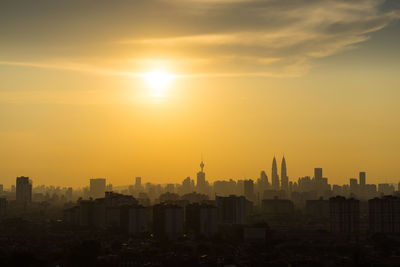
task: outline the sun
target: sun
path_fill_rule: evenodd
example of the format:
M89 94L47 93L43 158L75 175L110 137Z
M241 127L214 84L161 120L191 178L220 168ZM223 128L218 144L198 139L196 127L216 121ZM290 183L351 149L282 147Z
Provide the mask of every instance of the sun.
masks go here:
M164 90L170 83L173 78L173 75L169 73L162 71L158 70L154 70L143 75L149 87L158 92Z

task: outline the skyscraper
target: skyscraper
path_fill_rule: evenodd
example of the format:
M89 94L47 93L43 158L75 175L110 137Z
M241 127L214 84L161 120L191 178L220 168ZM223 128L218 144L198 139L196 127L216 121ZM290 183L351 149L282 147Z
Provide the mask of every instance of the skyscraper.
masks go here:
M204 170L204 164L202 160L200 166L201 167L201 171L197 173L197 182L196 187L197 185L197 191L202 193L206 193L206 185L205 174L203 170Z
M318 184L319 183L322 181L323 176L322 172L322 168L315 168L314 171L314 178Z
M277 190L279 190L280 185L279 184L279 179L277 167L276 159L275 157L273 158L272 169L271 179L272 185L272 189Z
M266 171L262 171L261 170L260 177L257 181L257 185L258 189L257 191L262 193L269 188L268 176L267 175L265 172Z
M27 177L22 176L16 178L16 200L18 203L22 203L26 204L31 202L32 198L32 184L31 180Z
M282 158L281 169L281 186L283 190L287 191L288 189L288 185L289 181L288 180L286 164L285 157Z
M359 183L361 187L362 185L362 187L366 185L366 172L360 172L359 175Z
M104 197L104 196L106 189L106 179L104 178L98 178L94 179L90 179L90 196L94 198L99 198Z
M249 179L251 180L245 180L244 183L244 195L246 198L247 199L253 201L255 200L254 185L254 184L253 180Z
M136 193L142 191L141 178L142 177L136 177L135 180L135 191Z
M315 188L320 196L323 190L323 172L322 168L314 168L314 176Z

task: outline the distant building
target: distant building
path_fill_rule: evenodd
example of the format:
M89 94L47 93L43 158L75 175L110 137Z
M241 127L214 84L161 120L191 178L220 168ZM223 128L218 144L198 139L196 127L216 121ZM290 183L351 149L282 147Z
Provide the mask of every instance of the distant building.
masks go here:
M265 199L276 199L274 198L282 199L286 199L287 197L286 192L283 190L264 190L262 198Z
M167 184L165 187L165 192L174 193L175 193L175 185L173 184Z
M272 189L275 190L279 190L280 187L279 178L277 167L276 158L274 157L273 159L271 175Z
M79 225L82 226L88 227L93 225L93 214L94 208L93 210L94 204L94 202L90 200L81 200L79 203Z
M208 193L207 186L204 169L204 163L202 160L200 166L201 167L201 171L197 173L197 179L196 188L198 192L203 193Z
M5 198L0 198L0 220L2 219L6 216L7 212L7 199Z
M391 196L386 196L382 198L376 198L368 200L369 208L369 231L372 233L381 233L396 234L400 233L400 198Z
M281 169L281 186L282 190L286 191L286 192L288 191L289 179L287 175L287 170L285 157L282 158Z
M22 203L26 204L31 202L32 200L32 181L27 177L22 176L16 178L16 200L18 203Z
M4 190L3 185L4 184L0 184L0 193L3 193Z
M317 200L306 200L306 204L305 211L306 215L312 218L317 219L328 219L330 215L329 200L325 200L321 198Z
M262 200L262 211L267 214L275 216L289 216L294 215L294 206L293 202L287 199L278 199L277 197L273 199L266 199Z
M251 180L245 180L243 186L244 184L244 196L248 199L252 201L254 201L256 197L254 190L254 184L253 180L249 179Z
M184 211L182 207L176 205L170 204L158 204L153 206L153 224L154 232L156 236L168 238L173 239L177 238L183 234L184 230Z
M137 206L132 206L128 207L128 233L132 235L133 235L145 232L148 230L147 227L147 222L146 209L145 207L136 205Z
M141 192L143 190L142 183L142 178L140 177L136 177L135 180L134 191L137 193Z
M228 181L215 181L213 185L215 194L222 196L228 196L232 194L236 191L236 187L237 185L236 181L235 181L231 179Z
M193 203L186 206L186 210L185 215L186 226L188 230L194 232L195 234L207 236L209 237L214 235L217 233L218 219L218 214L217 207L212 205L195 203Z
M359 200L351 198L347 199L344 197L338 196L336 197L330 198L329 202L330 210L330 218L331 232L336 233L348 234L359 233L360 225L360 209Z
M123 227L123 218L122 220L123 212L121 206L110 206L106 207L106 214L105 212L106 218L106 227L111 228L118 229L122 229ZM127 219L128 218L125 218L125 222Z
M209 200L209 196L208 195L194 192L193 192L181 196L180 198L181 200L185 200L189 202L190 203L200 203Z
M353 195L358 195L359 191L358 193L358 186L357 179L355 178L350 178L349 182L350 188L350 193L355 194Z
M378 192L382 195L392 195L394 193L394 189L395 190L393 185L389 184L385 183L387 184L378 184Z
M104 195L106 191L106 179L104 178L97 178L93 179L90 179L90 196L93 198L99 198L104 197Z
M360 172L359 175L359 182L360 186L364 187L366 184L366 172Z
M181 194L185 194L193 192L194 188L193 189L193 185L192 181L193 182L190 177L188 177L184 179L182 183L181 190Z
M257 181L257 191L262 193L263 192L269 188L269 184L268 177L265 171L261 171L260 176L260 177Z
M314 168L314 178L318 184L322 179L323 177L323 169L321 168Z
M216 196L216 203L218 210L218 219L219 223L228 224L246 224L246 217L249 207L247 201L245 197L241 196L230 195L229 197Z

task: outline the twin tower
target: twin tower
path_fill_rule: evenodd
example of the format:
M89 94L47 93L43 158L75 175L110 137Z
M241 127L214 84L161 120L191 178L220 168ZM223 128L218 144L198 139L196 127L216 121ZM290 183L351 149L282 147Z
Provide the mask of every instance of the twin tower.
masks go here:
M285 157L283 156L281 164L281 181L279 181L279 177L278 172L276 159L275 157L273 158L272 167L271 181L273 190L279 190L279 189L287 191L288 187L289 181L287 174L287 169L286 164Z

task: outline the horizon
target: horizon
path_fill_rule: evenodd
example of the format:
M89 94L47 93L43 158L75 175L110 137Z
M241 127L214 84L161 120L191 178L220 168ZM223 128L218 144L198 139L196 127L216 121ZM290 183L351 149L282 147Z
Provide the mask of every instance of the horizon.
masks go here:
M38 182L35 178L27 175L20 175L14 178L16 179L19 177L28 177L32 182L33 188L40 186L53 186L63 188L71 187L77 189L82 189L89 186L90 179L106 179L107 185L111 184L113 188L124 187L130 186L134 184L136 178L139 177L142 179L142 183L145 184L147 183L164 185L171 184L181 184L183 180L189 177L191 179L195 179L197 172L192 175L188 175L181 179L168 179L168 181L162 182L155 182L154 177L144 177L140 175L136 175L126 179L131 181L131 183L128 181L125 183L114 184L109 177L103 176L96 176L86 178L86 182L79 185L63 184L46 184ZM240 180L253 180L255 183L260 177L260 173L265 171L270 182L272 178L271 170L265 169L259 171L258 176L250 177L220 177L214 178L207 175L207 166L205 163L205 169L204 171L206 180L211 185L216 181L228 181L232 180L236 182ZM360 170L352 176L348 176L346 181L342 183L338 183L332 182L326 174L324 169L322 166L323 173L323 177L328 179L328 183L332 185L348 185L350 179L359 179L359 175L362 171L366 173L367 180L367 184L385 184L398 185L400 182L390 182L389 179L381 179L377 182L371 182L368 171ZM288 182L297 182L301 178L307 177L314 178L314 174L307 174L299 176L293 177L288 175ZM4 188L9 189L15 184L15 182L8 185L3 184ZM278 163L281 163L277 157L278 173L281 169L281 165ZM311 170L313 171L317 168L322 168L320 167L316 167ZM286 163L287 161L285 155L284 157L283 155L281 161L285 156ZM120 177L119 179L124 179ZM200 171L200 167L198 170ZM288 166L287 162L286 165ZM290 170L289 168L286 169Z

